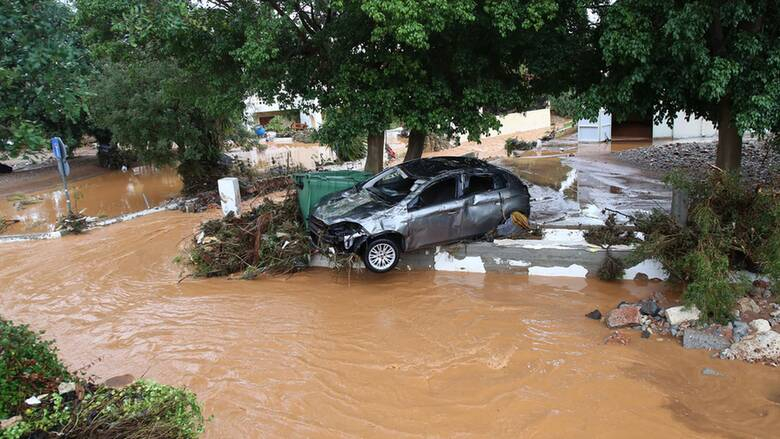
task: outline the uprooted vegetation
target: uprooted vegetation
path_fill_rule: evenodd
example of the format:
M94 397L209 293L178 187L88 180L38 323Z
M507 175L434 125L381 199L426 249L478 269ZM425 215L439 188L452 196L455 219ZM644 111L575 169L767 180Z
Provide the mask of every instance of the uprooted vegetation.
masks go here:
M267 199L251 210L238 217L230 214L224 218L211 220L202 224L198 233L186 250L195 276L207 277L228 275L243 272L245 277L250 278L262 273L273 274L284 274L299 271L308 266L309 241L294 193L288 193L283 202L277 202Z
M0 318L0 418L6 419L0 432L0 437L9 438L144 438L148 437L186 439L198 437L203 431L205 422L195 395L187 390L159 384L145 380L138 381L120 389L111 388L82 379L63 365L52 342L42 340L39 335L28 328Z
M765 275L774 280L780 279L780 193L757 186L747 186L737 177L721 172L715 172L705 181L690 181L677 174L668 177L667 182L678 190L685 190L690 196L689 216L686 225L680 225L672 216L660 211L638 217L635 222L638 231L646 236L637 246L635 256L637 260L652 258L658 259L672 277L685 283L683 302L688 305L696 305L706 320L721 322L730 321L737 300L748 292L749 284L736 278L732 273L745 270Z
M597 274L600 279L607 281L621 279L625 272L625 265L623 260L614 256L611 251L613 245L630 245L636 243L637 239L635 233L625 226L619 225L616 218L616 213L613 212L609 214L604 226L584 232L584 239L591 244L599 246L606 250L606 254L605 259Z
M505 142L505 148L507 156L511 156L515 151L527 151L533 149L535 146L535 142L521 140L515 137L516 138L508 138Z

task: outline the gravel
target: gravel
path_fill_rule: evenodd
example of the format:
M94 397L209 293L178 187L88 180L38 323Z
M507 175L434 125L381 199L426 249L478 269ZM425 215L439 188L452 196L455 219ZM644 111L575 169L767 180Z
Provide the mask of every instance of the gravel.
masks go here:
M715 163L717 144L713 142L677 142L660 145L656 145L614 153L617 159L662 175L666 174L675 169L679 169L691 174L703 177L712 169L709 165ZM743 177L752 183L775 184L780 180L780 154L772 150L762 142L750 140L744 142L743 147L742 167Z

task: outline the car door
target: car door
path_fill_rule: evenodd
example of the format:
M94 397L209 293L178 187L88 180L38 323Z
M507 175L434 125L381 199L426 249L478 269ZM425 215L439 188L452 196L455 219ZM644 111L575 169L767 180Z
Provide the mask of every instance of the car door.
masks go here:
M463 196L465 203L465 210L462 225L462 231L463 237L469 237L483 235L498 226L504 218L502 211L502 198L493 175L489 174L474 174L465 176L464 183Z
M419 195L412 200L408 208L409 212L409 232L405 242L407 251L426 246L456 240L461 237L461 225L464 207L464 201L461 195L460 174L433 181L420 191Z

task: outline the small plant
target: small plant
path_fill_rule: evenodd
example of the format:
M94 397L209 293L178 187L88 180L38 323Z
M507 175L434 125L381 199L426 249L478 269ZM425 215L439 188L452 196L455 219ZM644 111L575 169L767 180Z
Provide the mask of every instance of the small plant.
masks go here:
M524 141L517 138L510 138L505 141L505 148L507 156L511 156L514 151L527 151L533 149L535 146L535 142Z
M606 255L604 261L597 274L600 279L606 281L621 279L625 272L625 266L624 261L616 257L612 254L611 247L615 245L630 245L637 241L634 232L617 224L616 215L614 212L609 214L604 226L602 226L584 233L584 238L589 244L597 245L606 250Z

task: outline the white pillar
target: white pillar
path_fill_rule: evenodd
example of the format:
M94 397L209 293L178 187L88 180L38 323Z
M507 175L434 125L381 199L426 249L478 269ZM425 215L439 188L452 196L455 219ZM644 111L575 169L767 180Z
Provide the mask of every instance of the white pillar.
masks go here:
M218 180L218 188L220 196L222 211L224 216L231 212L236 216L240 216L240 212L241 198L238 178L233 177L227 177Z

